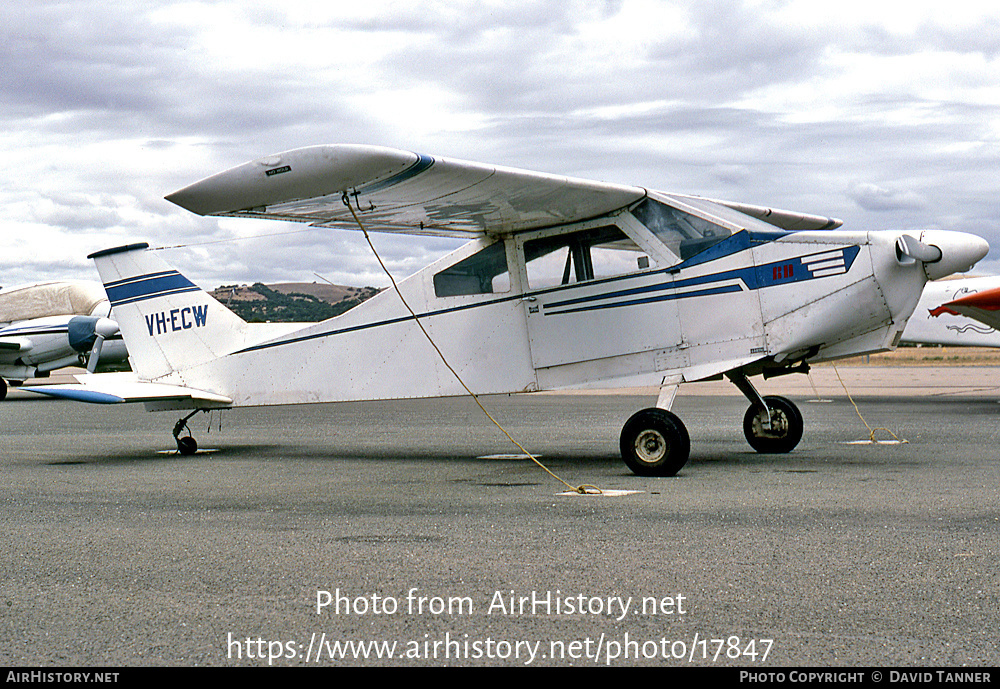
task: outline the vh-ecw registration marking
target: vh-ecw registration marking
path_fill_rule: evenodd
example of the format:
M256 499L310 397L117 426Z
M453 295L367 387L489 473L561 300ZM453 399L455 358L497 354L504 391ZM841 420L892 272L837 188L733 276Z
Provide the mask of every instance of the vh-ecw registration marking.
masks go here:
M158 335L205 326L207 319L208 305L197 305L191 307L187 307L145 315L146 324L150 336Z

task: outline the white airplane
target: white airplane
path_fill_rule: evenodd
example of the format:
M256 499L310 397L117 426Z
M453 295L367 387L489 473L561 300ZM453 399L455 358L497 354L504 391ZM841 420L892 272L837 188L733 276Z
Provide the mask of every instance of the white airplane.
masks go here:
M928 283L906 328L901 342L905 343L962 346L1000 347L1000 276L986 276L944 280Z
M747 377L807 371L809 363L895 348L927 280L970 269L989 249L983 238L951 231L840 231L838 221L818 216L433 157L379 147L336 145L298 149L256 160L205 179L166 197L200 215L290 220L325 227L468 237L471 241L398 284L415 317L391 289L330 320L290 330L245 323L140 243L92 253L129 349L134 373L79 375L77 384L45 387L38 392L92 402L143 402L148 410L194 409L174 427L179 452L189 454L198 448L194 437L180 437L188 419L200 410L245 406L463 395L464 389L417 326L421 324L471 390L479 394L610 386L660 386L656 407L637 412L624 424L619 443L624 462L638 475L673 475L687 462L690 443L683 422L669 410L679 384L727 376L752 403L743 420L746 439L759 452L790 452L801 439L804 420L794 404L780 396L761 397Z
M69 366L85 366L93 373L99 362L114 363L127 360L127 353L116 322L108 318L111 307L101 284L94 282L74 281L40 283L10 288L0 292L0 401L6 398L9 383L16 386L28 379L48 377L52 371Z

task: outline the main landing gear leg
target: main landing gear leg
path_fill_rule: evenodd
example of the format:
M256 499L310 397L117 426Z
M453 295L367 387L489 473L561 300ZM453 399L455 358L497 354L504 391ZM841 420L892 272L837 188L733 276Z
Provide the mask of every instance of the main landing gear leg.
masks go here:
M207 411L206 409L195 409L189 414L180 419L175 425L173 431L173 435L177 444L178 453L182 455L194 455L197 451L197 442L192 434L186 422L197 413ZM181 438L180 433L186 429L189 434Z
M676 393L677 385L669 385L662 388L655 408L645 409L634 414L624 425L620 439L620 449L623 460L634 473L644 476L674 476L688 460L690 449L690 441L686 428L679 418L668 410Z
M744 417L744 433L748 442L757 452L773 454L790 452L801 441L804 425L802 416L796 405L786 398L779 396L761 396L742 371L726 374L732 383L747 397L751 404Z

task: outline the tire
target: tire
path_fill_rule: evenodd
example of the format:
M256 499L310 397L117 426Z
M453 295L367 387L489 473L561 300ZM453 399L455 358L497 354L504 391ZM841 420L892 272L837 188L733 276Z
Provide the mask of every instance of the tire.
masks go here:
M194 455L197 451L197 443L195 438L191 436L186 436L177 439L177 445L179 454L184 455Z
M687 430L679 418L671 412L656 408L650 408L636 413L626 422L621 433L620 444L621 455L626 465L636 474L642 476L674 476L688 461L690 449L690 442Z
M4 379L0 378L0 402L6 398L8 391L8 385Z
M804 425L803 418L796 405L786 398L779 396L766 396L764 399L771 411L772 430L765 430L762 426L762 415L755 406L751 405L744 417L744 433L748 442L757 452L767 454L781 454L790 452L801 441Z

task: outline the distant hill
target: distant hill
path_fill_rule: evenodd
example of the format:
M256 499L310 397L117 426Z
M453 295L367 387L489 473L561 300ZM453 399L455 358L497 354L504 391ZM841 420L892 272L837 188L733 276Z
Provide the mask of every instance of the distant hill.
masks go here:
M245 320L251 322L312 322L324 320L343 313L378 293L379 288L341 286L324 283L280 283L269 285L256 283L252 285L224 285L212 291L211 295Z

